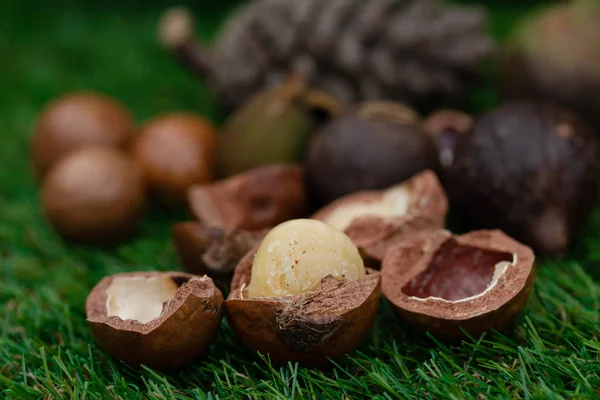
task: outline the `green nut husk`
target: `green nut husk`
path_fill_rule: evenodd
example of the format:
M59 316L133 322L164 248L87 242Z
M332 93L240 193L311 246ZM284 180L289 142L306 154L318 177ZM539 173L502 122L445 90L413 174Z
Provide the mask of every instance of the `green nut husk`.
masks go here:
M600 2L596 0L573 0L568 2L562 2L543 10L535 12L518 24L512 37L506 45L501 62L502 91L505 98L510 99L540 100L573 110L596 128L600 130L600 41Z
M336 100L324 93L311 90L305 86L302 80L296 76L292 76L282 84L274 88L262 90L246 104L233 113L226 122L222 133L219 138L216 154L216 165L217 175L222 179L255 167L267 164L297 162L303 159L310 135L323 120L338 114L341 107Z

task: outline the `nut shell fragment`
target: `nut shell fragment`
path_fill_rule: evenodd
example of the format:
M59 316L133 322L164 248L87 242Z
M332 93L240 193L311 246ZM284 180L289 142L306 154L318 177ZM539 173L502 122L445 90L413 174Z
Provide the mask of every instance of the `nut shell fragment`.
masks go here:
M259 243L268 230L251 231L236 229L225 229L218 227L208 227L196 222L185 222L176 224L172 227L172 237L182 265L188 272L200 275L207 274L213 278L225 276L230 277L241 258Z
M265 298L244 298L244 289L250 282L252 266L255 251L253 250L242 259L236 268L232 282L230 295L225 303L227 316L233 328L242 341L249 349L268 355L273 364L281 365L287 362L298 362L305 366L324 366L329 364L329 359L338 359L353 351L367 335L373 324L379 304L380 292L380 277L378 272L369 270L367 275L355 281L341 281L330 276L323 279L319 287L314 291L303 295Z
M502 330L509 327L517 314L526 304L535 279L534 254L530 248L514 240L498 230L473 232L460 236L454 236L443 229L396 245L389 250L382 264L382 289L385 296L392 304L399 317L417 331L432 333L435 337L445 340L457 340L464 337L463 329L475 337L488 330ZM486 273L487 279L482 281Z
M175 272L120 273L105 278L96 285L87 298L86 304L87 322L97 342L111 357L121 360L130 366L137 367L143 364L154 369L166 371L179 370L196 358L206 349L220 325L223 299L221 292L216 288L210 278ZM167 275L179 286L174 297L164 303L162 312L159 317L147 323L141 323L135 320L123 320L117 316L109 316L107 310L107 291L114 279L135 277L150 279Z
M191 210L199 221L208 226L218 226L226 228L235 228L251 230L257 230L269 228L287 220L302 217L306 211L306 196L304 184L304 173L302 168L295 164L275 164L253 169L215 183L195 186L190 189L188 197Z
M382 191L368 191L360 192L346 196L335 201L315 214L312 218L331 223L334 215L345 207L353 207L362 204L369 205L380 201L388 194L402 190L406 191L408 198L403 212L389 215L381 216L365 214L357 216L344 228L344 232L350 237L367 263L375 266L380 264L388 248L395 243L406 239L418 232L443 228L448 210L448 201L444 191L435 173L431 171L425 171L414 176L405 182Z

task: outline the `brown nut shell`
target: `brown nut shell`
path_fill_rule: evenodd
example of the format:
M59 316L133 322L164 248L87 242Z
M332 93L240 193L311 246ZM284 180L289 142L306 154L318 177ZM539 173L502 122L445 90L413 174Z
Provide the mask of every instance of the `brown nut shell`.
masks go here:
M250 231L238 229L225 229L215 226L209 227L197 222L184 222L176 224L172 227L172 238L182 266L189 272L200 275L207 274L213 278L222 277L230 277L239 261L262 240L268 230Z
M367 275L356 281L340 281L330 276L325 278L314 292L296 296L243 299L243 290L250 282L253 261L256 249L252 249L240 262L236 268L231 286L231 291L225 303L226 314L231 325L246 347L252 350L268 355L273 365L281 365L287 362L298 362L304 366L321 367L329 364L329 359L339 359L355 350L367 335L372 327L379 304L381 283L379 272L367 269Z
M514 240L498 230L478 231L455 237L449 232L441 230L416 237L409 241L397 244L389 250L382 264L382 289L385 296L392 304L399 317L418 332L429 332L439 339L453 341L465 337L461 329L474 336L490 330L503 330L509 327L518 313L525 307L535 279L534 254L530 248ZM496 279L496 265L502 265L507 268Z
M274 164L253 169L215 183L195 186L190 189L188 196L190 208L198 220L208 226L218 226L226 228L236 228L250 230L258 230L272 227L282 222L304 216L307 208L303 169L298 164Z
M335 201L315 214L312 218L327 222L332 215L343 207L379 202L387 193L400 190L408 190L410 197L407 208L403 214L383 217L365 214L354 218L344 231L352 240L359 250L367 265L379 266L388 248L397 242L405 240L418 232L443 228L448 210L448 199L435 173L428 170L414 176L403 183L381 191L368 191L360 192L346 196Z
M188 188L195 184L209 182L213 177L214 154L216 145L216 131L210 122L202 117L190 113L178 112L172 112L151 119L142 126L140 134L135 140L132 147L132 155L140 164L144 170L149 188L154 195L170 203L184 203L186 199Z
M56 231L66 239L87 244L112 245L132 234L140 221L145 205L145 186L140 168L122 152L106 147L89 147L71 153L56 164L48 174L42 187L41 200L45 215Z
M43 177L52 165L74 150L89 146L105 146L126 149L135 131L135 122L133 117L121 103L111 97L98 93L83 92L64 95L54 100L45 106L38 118L31 144L31 149L35 171L39 177Z
M223 297L210 278L175 272L139 272L113 275L105 278L97 284L89 294L86 303L87 322L97 342L111 357L121 360L133 368L143 364L151 368L164 371L174 371L179 370L196 358L207 348L220 325L222 311ZM175 296L165 303L159 317L147 323L129 319L123 321L119 316L107 316L107 291L114 279L123 277L149 278L158 277L169 277L177 284L178 288Z

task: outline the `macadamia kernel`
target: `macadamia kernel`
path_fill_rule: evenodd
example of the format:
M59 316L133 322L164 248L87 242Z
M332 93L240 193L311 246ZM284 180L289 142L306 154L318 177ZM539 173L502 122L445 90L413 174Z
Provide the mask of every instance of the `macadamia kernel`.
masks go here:
M250 283L246 290L246 295L251 298L262 297L276 297L301 294L309 292L317 288L322 279L330 275L338 279L357 280L366 274L363 262L358 250L347 235L332 226L317 220L300 219L286 222L279 225L270 231L263 240L258 249L253 262Z
M411 200L411 190L406 186L403 185L391 190L386 191L380 199L367 202L351 203L338 207L327 217L326 222L342 231L349 227L353 220L359 217L365 216L369 216L385 218L390 218L404 215L408 210Z
M157 318L161 315L163 308L163 304L175 296L178 287L174 281L168 277L155 277L151 278L139 277L125 277L114 279L107 290L107 316L117 316L124 320L135 320L141 323L147 323Z

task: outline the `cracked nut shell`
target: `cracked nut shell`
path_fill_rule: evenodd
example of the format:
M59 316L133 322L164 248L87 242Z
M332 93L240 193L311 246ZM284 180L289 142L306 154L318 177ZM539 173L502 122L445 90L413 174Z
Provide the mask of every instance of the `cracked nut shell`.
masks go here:
M221 292L214 285L210 278L175 272L141 272L118 274L104 278L93 288L86 301L87 322L97 342L111 357L122 361L132 367L137 367L143 364L156 370L173 371L179 370L196 358L207 348L220 325L223 299ZM120 280L134 279L133 283L151 279L164 280L166 285L174 285L171 292L172 297L164 301L156 318L144 323L134 319L122 319L117 315L108 315L108 309L112 302L117 300L117 292L110 294L113 282ZM158 289L154 287L147 289L152 292L134 299L133 289L123 285L120 289L126 291L121 304L138 300L143 309L149 303L148 296L156 295ZM145 289L136 286L140 291Z
M217 226L229 229L235 229L258 230L272 227L282 222L304 216L307 208L303 169L299 165L293 164L273 164L252 169L221 181L209 184L193 186L190 190L188 196L190 207L195 217L206 226Z
M185 203L188 189L193 185L211 181L213 177L214 153L216 145L216 134L215 129L209 121L195 114L179 112L173 112L156 117L145 123L142 127L132 146L132 155L140 164L144 170L148 187L153 195L169 203L179 204Z
M435 173L431 171L425 171L416 175L403 183L381 191L366 191L353 194L338 199L315 214L312 218L328 223L345 232L357 247L366 264L378 267L383 259L386 252L390 246L399 241L405 240L416 233L423 231L440 229L444 227L448 208L448 199Z
M382 288L384 295L391 303L398 316L418 332L429 332L439 339L452 341L462 339L464 335L461 329L476 337L488 330L504 330L511 325L515 317L524 307L530 294L535 278L534 255L531 249L497 230L473 232L456 237L443 229L416 237L411 240L397 244L389 250L382 264Z
M451 201L482 228L496 228L529 245L540 253L559 257L563 255L574 235L582 229L596 203L600 178L600 149L597 137L581 120L569 112L549 105L526 102L514 102L505 104L483 115L475 124L469 134L462 136L457 144L454 162L448 172L448 190Z
M78 149L89 146L107 146L125 150L129 143L135 131L135 123L134 119L127 109L117 100L103 94L82 92L68 94L55 99L45 106L38 118L31 143L31 150L34 168L39 178L43 177L52 166L66 155Z
M243 298L243 290L250 283L252 266L256 249L252 249L240 262L236 268L231 285L231 291L225 303L227 317L233 328L246 347L263 354L267 354L274 365L281 365L287 362L299 362L302 366L319 367L329 365L329 359L339 359L355 350L369 332L373 324L379 304L381 286L379 272L367 269L367 274L355 281L339 280L330 276L323 279L315 291L300 295L265 298Z
M172 238L181 263L188 272L199 275L207 274L214 279L226 277L231 277L236 266L242 258L262 240L268 230L251 231L240 229L226 229L215 226L205 226L197 222L182 222L174 225L172 229Z
M55 165L48 174L42 186L41 200L45 215L55 230L66 239L87 244L113 245L129 236L135 231L143 213L145 202L145 187L141 170L137 165L123 153L114 149L105 147L88 147L69 154Z
M399 104L375 101L363 104L325 125L315 133L310 143L306 161L307 179L312 196L318 205L325 205L342 196L364 190L380 190L401 182L426 169L437 170L438 166L437 150L433 139L421 129L419 117L413 110Z

